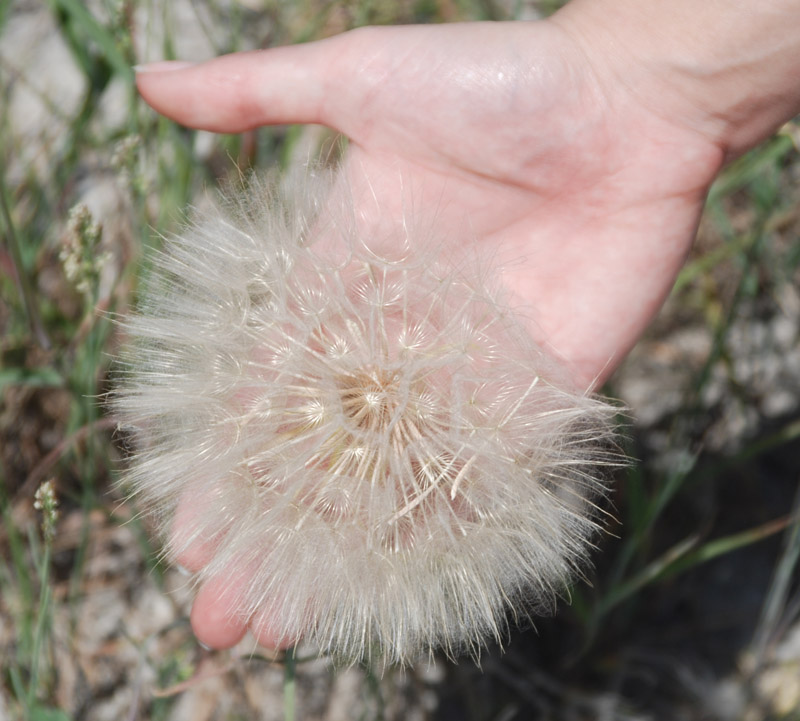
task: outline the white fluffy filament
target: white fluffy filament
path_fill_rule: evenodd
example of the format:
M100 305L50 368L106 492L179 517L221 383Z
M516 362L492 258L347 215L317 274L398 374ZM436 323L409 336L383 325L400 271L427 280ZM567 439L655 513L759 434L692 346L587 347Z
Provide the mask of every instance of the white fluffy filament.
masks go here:
M174 556L196 542L213 539L214 557L200 575L201 581L235 567L248 569L250 581L241 590L237 612L247 620L268 605L271 625L288 640L300 635L346 662L374 658L404 663L438 646L451 654L478 651L487 638L501 638L508 614L547 608L581 567L597 525L597 500L604 492L604 468L617 462L610 446L613 406L559 386L556 369L477 274L446 262L440 247L404 237L363 238L346 211L321 217L303 190L253 183L247 200L200 218L183 235L169 240L144 287L139 313L125 322L131 338L114 407L136 442L126 481L156 510ZM177 537L168 535L177 504L192 501L191 526Z

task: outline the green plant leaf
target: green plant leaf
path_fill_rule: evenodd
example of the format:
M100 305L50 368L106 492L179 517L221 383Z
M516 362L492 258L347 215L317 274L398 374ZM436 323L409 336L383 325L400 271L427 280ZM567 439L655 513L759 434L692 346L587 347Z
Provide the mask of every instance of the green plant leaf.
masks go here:
M55 387L63 385L63 380L60 374L53 368L44 368L28 369L16 367L0 369L0 392L7 386L14 385L25 385L39 387Z
M59 8L74 20L78 26L84 30L89 39L95 43L109 64L117 74L129 81L133 80L133 71L130 63L121 50L113 35L91 13L84 2L77 0L51 0L51 4Z
M602 601L602 612L605 613L649 584L676 576L685 571L721 556L760 541L785 529L793 519L789 517L784 517L741 532L719 538L698 546L699 536L695 533L674 546L661 556L646 566L634 576L611 589Z
M30 717L31 721L72 721L72 717L64 711L60 709L49 707L38 706L30 709Z

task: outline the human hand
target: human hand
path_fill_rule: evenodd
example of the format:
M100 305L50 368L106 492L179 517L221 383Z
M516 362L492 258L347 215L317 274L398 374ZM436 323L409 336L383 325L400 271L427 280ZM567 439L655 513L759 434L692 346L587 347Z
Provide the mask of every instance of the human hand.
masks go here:
M237 132L268 123L320 123L341 131L352 140L341 170L367 217L380 209L382 223L401 222L408 187L416 198L433 199L438 236L462 244L466 218L472 242L490 249L512 302L534 337L562 361L576 385L586 389L600 384L625 355L664 300L690 246L708 187L723 162L724 150L682 117L682 111L653 113L641 95L631 93L605 58L579 43L559 19L534 23L448 25L357 30L319 43L227 56L194 67L161 66L138 75L139 90L152 107L186 125L221 132ZM249 623L230 613L236 584L227 579L202 585L192 610L192 625L199 640L221 649L240 641ZM195 547L177 560L192 571L205 567L214 549L212 544ZM266 612L250 624L258 640L269 647L277 644ZM192 514L191 506L182 504L176 529Z

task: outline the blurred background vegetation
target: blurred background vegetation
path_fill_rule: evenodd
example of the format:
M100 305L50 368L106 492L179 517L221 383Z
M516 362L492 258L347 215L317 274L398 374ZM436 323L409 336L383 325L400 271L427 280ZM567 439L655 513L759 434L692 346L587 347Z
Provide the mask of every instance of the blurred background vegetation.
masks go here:
M512 631L504 652L490 648L480 664L439 660L424 667L378 675L366 667L334 672L323 662L272 657L246 643L230 652L210 652L195 644L187 621L192 591L186 578L159 563L147 529L114 483L126 448L100 401L110 387L109 368L121 340L111 318L134 304L137 278L160 234L175 229L202 193L243 168L285 167L331 142L322 129L283 127L224 137L188 130L156 116L136 97L132 65L168 58L199 60L227 52L312 40L366 24L535 19L556 9L560 2L513 0L6 0L0 9L0 558L0 719L46 721L125 719L419 719L493 721L520 719L800 719L800 594L797 587L800 402L800 126L792 124L728 169L713 188L693 253L663 313L606 390L632 407L628 449L638 463L618 477L613 500L617 523L601 541L592 578L578 584L555 617Z

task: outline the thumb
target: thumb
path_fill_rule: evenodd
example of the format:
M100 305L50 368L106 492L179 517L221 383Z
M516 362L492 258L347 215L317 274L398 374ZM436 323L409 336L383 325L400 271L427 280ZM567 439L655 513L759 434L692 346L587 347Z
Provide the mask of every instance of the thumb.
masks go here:
M336 77L342 77L341 64L347 56L348 38L347 34L312 43L227 55L196 65L165 62L137 67L136 84L142 96L156 111L186 126L218 132L232 133L244 131L261 125L295 123L321 123L344 132L332 101L342 96L336 87L331 87Z

